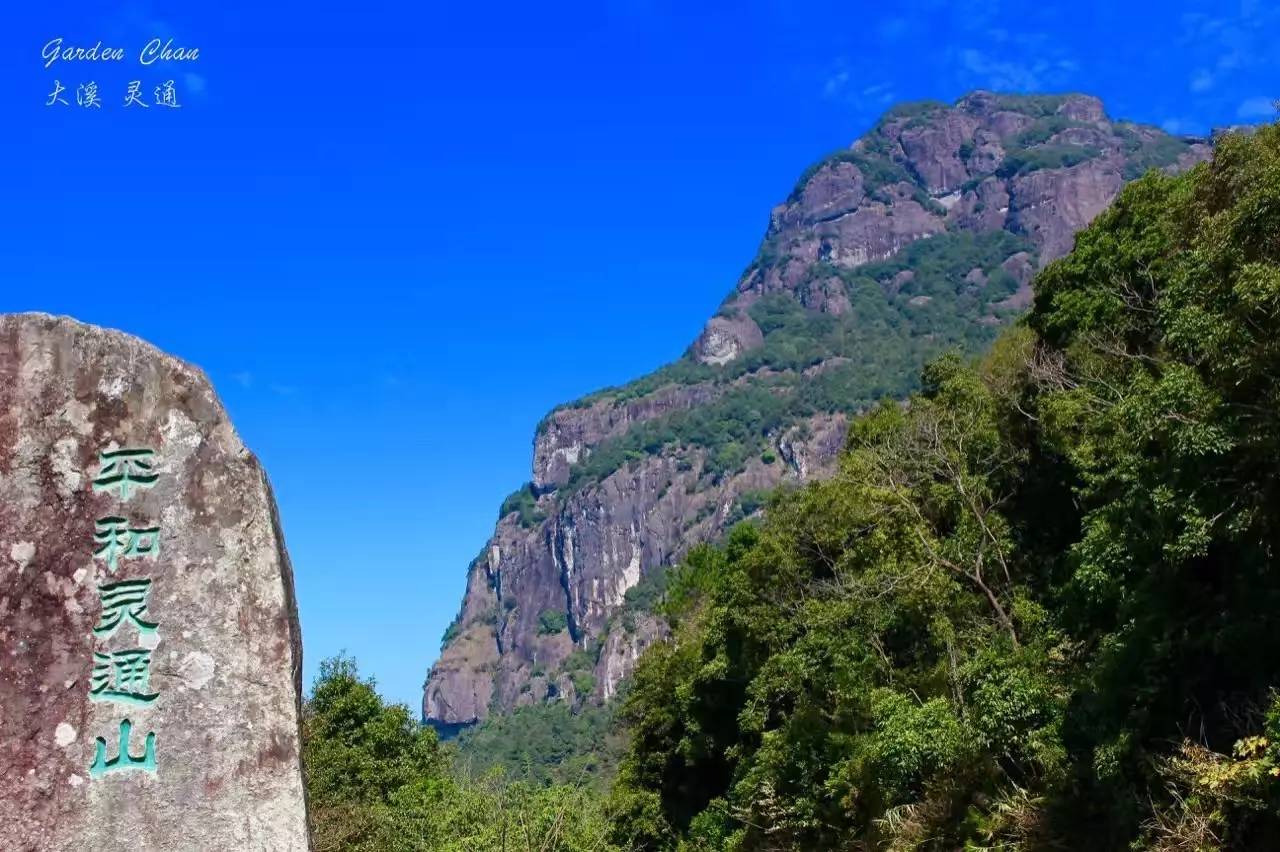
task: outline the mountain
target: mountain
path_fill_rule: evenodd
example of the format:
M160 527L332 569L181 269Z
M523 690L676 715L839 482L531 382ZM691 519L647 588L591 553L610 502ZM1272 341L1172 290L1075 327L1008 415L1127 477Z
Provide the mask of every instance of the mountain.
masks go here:
M1032 310L979 357L942 356L925 365L920 391L855 418L835 476L774 497L760 522L736 526L719 545L699 546L673 570L661 608L673 635L644 654L613 717L628 739L608 795L616 847L647 852L790 852L922 850L1241 852L1280 849L1280 314L1280 123L1215 137L1212 161L1177 177L1153 172L1129 185L1077 238L1071 252L1036 275ZM465 740L552 709L540 706L488 721Z
M1075 233L1107 207L1125 183L1151 169L1182 170L1209 156L1209 144L1107 116L1099 99L1083 95L1003 95L976 91L952 105L928 101L890 109L866 136L808 168L784 203L775 208L757 256L683 358L627 385L596 393L552 411L536 429L532 481L504 501L494 535L470 566L464 602L424 687L423 718L447 733L474 724L492 712L551 701L608 702L639 656L666 629L649 611L662 590L664 567L758 510L767 491L831 473L852 414L916 389L921 364L947 348L980 351L1031 303L1030 279L1040 267L1070 250Z

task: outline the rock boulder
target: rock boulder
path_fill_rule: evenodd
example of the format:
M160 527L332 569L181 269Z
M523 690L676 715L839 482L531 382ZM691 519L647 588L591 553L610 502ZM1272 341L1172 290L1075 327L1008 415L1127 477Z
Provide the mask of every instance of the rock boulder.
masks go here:
M6 850L56 852L103 850L306 852L309 847L299 738L301 647L292 576L270 487L259 463L238 438L208 380L196 369L132 337L50 315L0 316L0 743L0 814Z

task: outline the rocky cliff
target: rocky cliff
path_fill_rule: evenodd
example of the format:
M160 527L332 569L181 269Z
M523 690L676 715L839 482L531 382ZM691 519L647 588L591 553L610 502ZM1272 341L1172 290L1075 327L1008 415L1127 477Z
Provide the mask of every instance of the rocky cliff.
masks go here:
M774 212L758 255L684 358L624 387L603 391L549 413L535 436L532 481L505 502L495 534L470 567L465 599L425 685L423 716L446 731L476 723L492 711L551 700L604 701L612 697L645 646L661 636L660 622L649 614L665 566L758 509L766 491L830 472L852 413L884 397L907 393L925 359L949 347L978 350L1029 304L1035 269L1070 250L1074 233L1107 206L1124 183L1151 168L1181 170L1208 156L1208 144L1107 117L1100 101L1088 96L1015 96L976 92L951 105L931 102L897 106L857 143L814 164Z

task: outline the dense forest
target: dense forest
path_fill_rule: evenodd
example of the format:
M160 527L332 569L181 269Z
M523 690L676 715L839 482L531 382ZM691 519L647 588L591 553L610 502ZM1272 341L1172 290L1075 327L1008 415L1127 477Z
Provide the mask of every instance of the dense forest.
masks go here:
M674 634L647 651L620 705L574 719L533 712L522 720L549 733L535 755L502 754L502 737L477 730L483 766L418 724L405 707L386 707L348 659L327 662L305 708L304 750L317 852L440 850L739 850L1263 850L1280 848L1280 276L1280 125L1219 138L1213 161L1176 178L1154 172L1128 186L1111 208L1078 236L1075 250L1039 273L1033 310L975 363L950 354L928 364L910 401L886 401L854 422L837 477L771 497L762 520L742 522L721 545L699 547L665 579L660 607ZM595 758L564 745L596 742Z

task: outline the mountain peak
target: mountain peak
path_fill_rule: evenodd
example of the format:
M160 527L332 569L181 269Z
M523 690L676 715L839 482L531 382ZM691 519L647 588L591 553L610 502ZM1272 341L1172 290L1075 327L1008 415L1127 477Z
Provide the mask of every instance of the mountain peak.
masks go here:
M914 241L950 233L1003 231L1029 239L1041 266L1069 251L1075 233L1106 207L1124 183L1151 168L1177 170L1208 156L1206 143L1174 137L1155 127L1109 120L1101 99L1085 94L1021 95L974 91L950 105L935 100L906 103L890 108L870 131L854 143L809 167L785 203L774 210L761 252L742 277L721 318L710 321L692 351L704 363L725 363L759 345L760 334L740 318L760 297L787 291L808 307L836 314L847 308L837 280L814 281L815 270L832 272L836 278L866 264L888 260Z
M774 209L760 250L686 356L641 379L556 409L540 424L534 443L533 481L506 500L494 536L471 566L464 604L425 687L423 716L446 731L478 722L492 711L545 702L608 701L647 644L662 636L665 626L651 612L666 567L760 508L765 491L831 474L852 414L885 397L909 393L924 361L950 346L977 352L1030 304L1030 282L1039 266L1069 250L1075 233L1108 205L1126 181L1150 168L1179 169L1207 156L1208 147L1147 126L1110 121L1099 99L1080 94L1024 95L973 92L953 104L922 102L895 106L859 141L820 160L805 171L786 200Z

